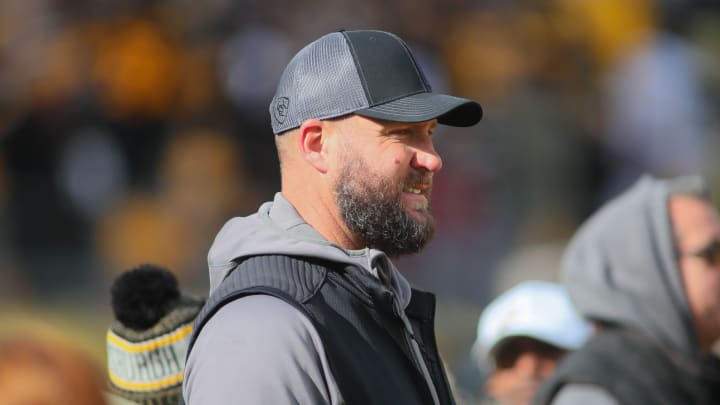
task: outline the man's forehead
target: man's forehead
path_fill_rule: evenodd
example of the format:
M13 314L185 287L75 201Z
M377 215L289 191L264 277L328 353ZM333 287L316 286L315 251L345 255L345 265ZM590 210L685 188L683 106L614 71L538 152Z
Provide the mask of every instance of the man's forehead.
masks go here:
M679 195L675 195L670 198L670 213L675 233L680 240L686 240L691 243L695 242L694 239L706 239L720 233L720 220L717 213L711 203L707 201L693 196Z

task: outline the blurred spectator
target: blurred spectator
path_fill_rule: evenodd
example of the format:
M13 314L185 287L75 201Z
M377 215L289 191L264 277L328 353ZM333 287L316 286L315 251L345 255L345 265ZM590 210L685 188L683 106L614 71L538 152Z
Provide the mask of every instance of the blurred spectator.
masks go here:
M285 61L292 57L292 50L290 40L275 28L259 26L250 26L229 38L224 45L219 57L219 76L222 80L223 88L230 100L239 108L246 108L257 109L265 113L267 101L274 94L277 79L282 73Z
M539 281L527 281L517 285L499 296L486 307L479 320L477 338L473 347L473 354L481 368L486 369L488 373L486 384L486 402L511 405L529 405L537 389L553 372L556 365L567 352L580 348L590 334L590 327L575 311L564 288L556 284Z
M607 177L597 200L602 202L628 187L644 172L660 176L675 176L704 169L712 125L706 88L709 72L704 71L701 51L688 40L686 34L692 21L692 5L688 2L653 0L616 0L588 1L556 0L558 13L577 42L583 44L591 50L591 63L589 72L598 92L599 103L592 113L598 120L602 158Z
M101 256L105 262L110 276L114 276L137 263L149 261L174 269L183 269L191 263L196 248L193 243L194 236L190 227L181 218L171 215L156 198L147 195L137 194L128 196L116 204L114 208L98 225L96 232L96 242Z
M256 196L245 160L245 151L241 144L224 132L209 128L199 127L179 130L172 135L159 164L157 197L161 199L165 208L175 216L189 222L204 244L215 234L228 216L253 212L260 196Z
M527 76L529 66L525 54L522 50L522 44L518 42L518 36L513 34L513 30L522 29L512 17L510 12L500 13L492 9L472 12L456 17L443 38L445 57L452 79L451 86L465 96L481 94L490 100L492 106L503 102L521 85Z
M207 245L227 217L252 212L259 199L247 175L242 149L235 140L222 132L202 127L179 130L172 134L159 162L155 193L140 193L116 202L106 215L98 221L96 231L96 243L103 259L113 275L139 262L151 261L173 269L183 282L195 282L206 275L197 269L204 267Z
M111 399L116 396L141 404L178 404L180 400L186 351L192 333L194 320L205 301L186 294L180 290L175 275L163 268L149 263L131 269L121 274L115 279L111 288L111 299L115 320L107 332L108 373Z
M121 18L104 25L98 39L98 51L93 73L99 89L100 100L107 112L116 118L140 118L163 117L172 111L178 98L181 79L179 66L182 59L182 49L162 25L151 19L140 17Z
M659 31L648 40L616 60L609 72L605 89L605 109L607 113L607 133L604 143L607 150L610 176L605 192L610 196L626 188L644 172L660 176L673 176L703 170L711 131L710 110L704 89L705 80L701 68L699 52L691 44L679 37L668 32Z
M592 57L592 64L599 71L603 71L622 55L633 49L648 38L656 27L657 21L654 14L654 8L658 4L658 0L590 0L586 1L566 0L553 1L558 16L566 25L563 29L570 32L574 39L590 49Z
M711 361L710 350L720 334L720 218L710 202L701 177L689 177L660 180L648 176L643 178L627 191L604 206L581 227L568 245L562 269L562 278L579 312L595 324L597 332L583 348L567 356L538 394L536 404L639 404L662 403L717 404L720 381L716 360Z
M83 353L63 342L38 339L33 336L18 335L0 337L0 403L4 405L65 405L69 404L80 405L105 405L101 369Z
M80 129L73 133L60 152L58 174L58 180L64 192L80 213L94 220L106 213L110 205L122 194L126 191L128 177L125 158L113 134L105 128L97 128L89 127Z

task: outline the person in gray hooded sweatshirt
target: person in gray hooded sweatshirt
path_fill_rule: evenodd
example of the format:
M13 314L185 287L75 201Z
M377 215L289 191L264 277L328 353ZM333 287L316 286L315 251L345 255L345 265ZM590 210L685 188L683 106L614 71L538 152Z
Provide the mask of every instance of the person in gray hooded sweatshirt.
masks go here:
M434 299L431 294L412 289L388 258L420 251L434 231L429 206L433 175L443 166L430 138L437 124L472 126L480 120L483 111L475 101L433 93L404 41L388 32L366 30L337 32L326 35L300 50L286 67L269 110L280 162L281 192L249 217L230 219L218 234L208 255L211 295L197 319L186 362L183 392L187 405L237 404L449 404L454 403L437 349L433 331Z
M554 374L541 389L535 400L536 404L564 405L569 404L718 404L717 390L720 385L717 370L717 358L712 355L711 346L720 336L720 221L700 177L687 177L663 180L645 176L627 191L604 206L581 227L569 244L563 262L561 276L578 311L595 323L596 333L584 347L565 358Z

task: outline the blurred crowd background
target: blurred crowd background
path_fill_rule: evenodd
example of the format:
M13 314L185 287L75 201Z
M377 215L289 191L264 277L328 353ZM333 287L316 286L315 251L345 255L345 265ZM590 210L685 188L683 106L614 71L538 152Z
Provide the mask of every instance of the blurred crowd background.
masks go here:
M65 331L104 362L104 333L111 321L108 285L119 272L146 261L174 270L183 288L203 296L208 288L206 254L216 232L228 217L251 214L279 188L279 174L267 107L283 68L294 52L321 35L338 29L375 28L396 32L410 44L434 89L476 99L484 106L484 121L470 129L442 128L435 141L445 166L436 177L433 200L438 227L435 239L421 255L399 259L398 266L416 286L436 292L440 298L438 334L445 359L463 384L463 370L482 306L501 291L524 279L554 280L564 244L583 218L646 171L659 176L703 172L713 185L720 186L720 167L717 163L720 96L720 3L709 0L376 0L355 1L283 0L0 0L0 329L54 327Z

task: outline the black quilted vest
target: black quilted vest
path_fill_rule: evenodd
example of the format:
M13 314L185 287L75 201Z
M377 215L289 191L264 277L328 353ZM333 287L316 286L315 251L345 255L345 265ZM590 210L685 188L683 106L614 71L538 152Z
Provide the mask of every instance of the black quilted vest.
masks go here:
M671 358L677 354L672 354L641 333L619 328L613 328L603 331L594 337L581 349L568 355L560 364L551 378L544 383L536 396L534 404L543 405L552 403L552 399L565 384L582 383L599 386L607 391L623 405L660 404L674 405L683 404L718 404L717 392L720 387L717 370L709 370L705 366L717 368L714 364L688 364L686 359Z
M412 290L412 299L405 312L412 326L413 334L407 333L393 303L394 293L362 268L313 259L272 255L251 257L242 261L211 295L196 319L194 333L188 349L189 354L197 337L210 317L224 305L241 297L256 294L265 294L279 298L303 312L312 322L321 337L331 369L346 404L433 404L432 395L412 352L410 339L415 339L421 349L424 361L435 385L441 404L455 404L437 350L434 332L435 297L431 294L417 290Z

